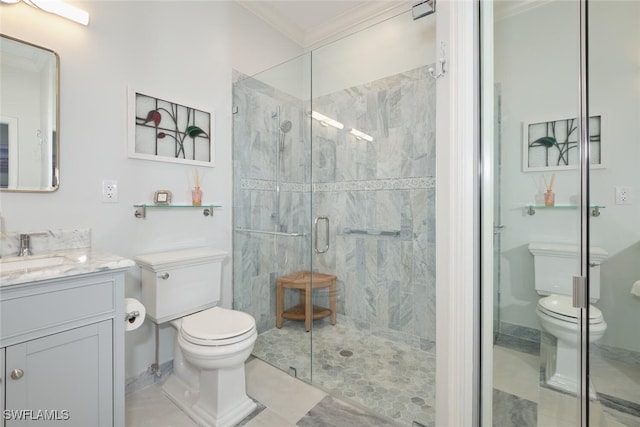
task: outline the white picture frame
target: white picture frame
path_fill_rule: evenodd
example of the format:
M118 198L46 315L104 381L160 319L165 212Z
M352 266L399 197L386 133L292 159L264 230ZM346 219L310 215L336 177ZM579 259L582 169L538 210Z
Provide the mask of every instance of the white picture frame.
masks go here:
M575 170L577 163L577 118L555 118L540 120L534 120L523 123L522 152L522 168L524 172ZM589 116L589 125L591 144L591 168L603 168L602 123L602 114Z
M164 97L152 91L141 90L130 86L127 88L128 110L128 144L127 153L130 158L184 164L192 166L215 167L214 121L214 114L208 109L192 106L169 97Z

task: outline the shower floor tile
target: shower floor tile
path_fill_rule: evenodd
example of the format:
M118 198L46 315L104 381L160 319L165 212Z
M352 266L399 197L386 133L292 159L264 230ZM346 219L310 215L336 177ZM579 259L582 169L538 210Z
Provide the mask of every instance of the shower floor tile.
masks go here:
M259 335L253 355L286 372L290 372L294 369L298 378L311 382L334 396L348 401L401 425L411 426L414 421L426 426L434 425L435 385L435 355L393 337L390 333L378 334L358 327L341 319L335 326L323 321L315 322L311 332L306 332L301 322L286 322L281 329L274 328ZM313 369L311 369L309 355L313 347Z

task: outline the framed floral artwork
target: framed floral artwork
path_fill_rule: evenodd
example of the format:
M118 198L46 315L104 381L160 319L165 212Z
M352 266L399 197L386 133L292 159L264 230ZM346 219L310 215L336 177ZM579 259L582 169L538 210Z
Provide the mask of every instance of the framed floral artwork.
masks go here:
M533 121L523 125L523 171L541 171L571 169L575 169L578 161L578 150L577 143L578 139L577 118L557 119L546 121ZM589 150L591 167L602 167L602 151L601 138L602 116L598 115L589 117Z
M557 119L545 121L537 121L524 124L522 169L526 172L571 169L575 169L578 162L578 119L574 117L569 119ZM601 138L602 116L590 116L589 121L589 151L591 167L602 167L602 149Z
M128 99L129 121L128 156L132 158L178 163L199 166L214 167L213 120L213 114L204 110L200 109L133 89L129 88Z

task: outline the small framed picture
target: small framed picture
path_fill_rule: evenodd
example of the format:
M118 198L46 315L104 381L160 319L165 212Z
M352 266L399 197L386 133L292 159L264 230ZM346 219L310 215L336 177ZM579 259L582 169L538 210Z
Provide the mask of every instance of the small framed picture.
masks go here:
M166 190L157 190L154 195L154 204L161 205L167 205L171 203L171 197L172 195L170 191Z

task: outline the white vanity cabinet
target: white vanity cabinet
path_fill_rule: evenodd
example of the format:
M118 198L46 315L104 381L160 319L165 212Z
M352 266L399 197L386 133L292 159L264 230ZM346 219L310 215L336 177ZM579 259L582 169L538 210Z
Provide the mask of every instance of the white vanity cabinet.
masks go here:
M124 269L84 274L0 287L0 391L0 400L4 405L0 427L58 425L85 427L124 427Z

